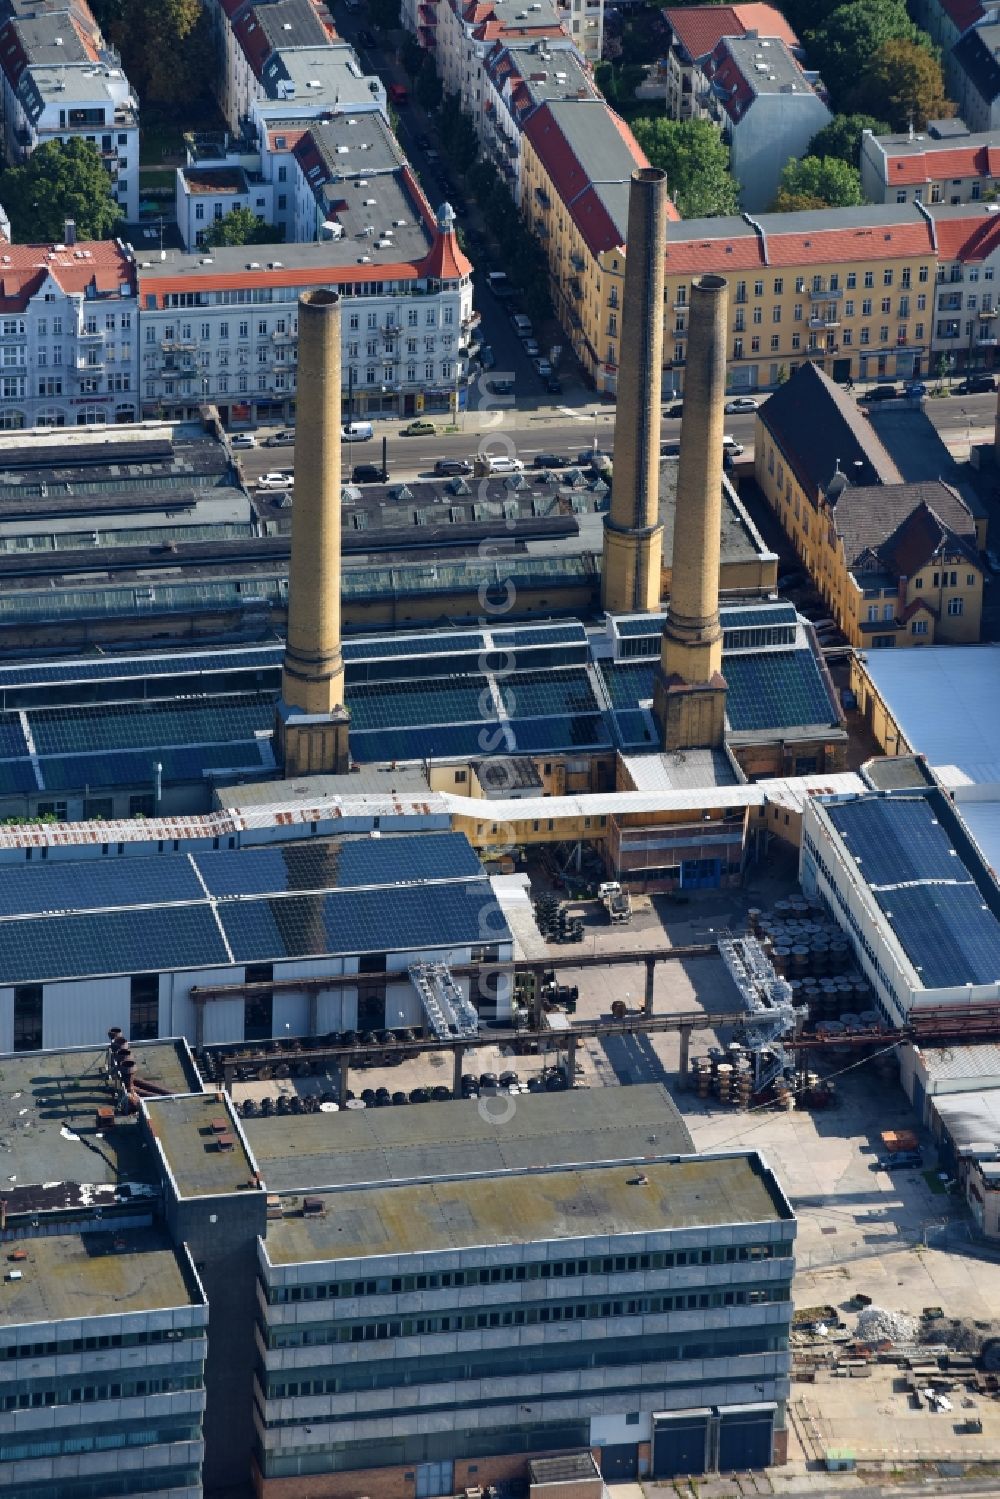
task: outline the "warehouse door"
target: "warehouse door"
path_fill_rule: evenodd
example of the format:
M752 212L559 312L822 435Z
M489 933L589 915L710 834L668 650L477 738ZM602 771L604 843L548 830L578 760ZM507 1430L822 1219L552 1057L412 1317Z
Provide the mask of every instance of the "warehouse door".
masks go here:
M749 1406L741 1410L721 1411L721 1422L719 1442L719 1471L723 1473L763 1469L772 1463L772 1438L774 1414L773 1407Z
M453 1461L443 1461L418 1465L416 1469L416 1499L435 1499L439 1496L453 1495L454 1489Z
M717 858L704 858L706 859L686 860L682 862L680 886L683 890L718 888L721 883L721 860Z
M606 1445L601 1449L600 1468L604 1483L632 1481L638 1477L638 1445L634 1443Z
M702 1475L706 1470L707 1436L710 1413L706 1410L654 1417L653 1454L653 1477L657 1479L688 1475Z

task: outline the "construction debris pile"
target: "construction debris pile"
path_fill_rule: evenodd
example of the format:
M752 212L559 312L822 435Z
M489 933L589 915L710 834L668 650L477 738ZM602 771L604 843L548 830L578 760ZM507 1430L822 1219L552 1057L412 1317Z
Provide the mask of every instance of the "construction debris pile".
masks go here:
M864 1308L857 1317L855 1336L859 1343L874 1345L885 1343L908 1344L914 1341L918 1328L917 1320L902 1313L889 1311L872 1305Z

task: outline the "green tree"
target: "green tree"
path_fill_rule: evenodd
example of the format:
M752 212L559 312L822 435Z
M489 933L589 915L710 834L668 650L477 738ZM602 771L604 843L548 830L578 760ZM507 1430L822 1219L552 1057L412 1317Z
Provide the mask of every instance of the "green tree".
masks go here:
M860 159L862 131L869 128L875 135L887 133L891 128L887 122L864 113L838 114L810 140L808 155L820 157L835 157L857 167Z
M939 59L925 48L905 39L894 39L883 44L868 61L851 96L859 108L877 108L885 113L894 129L902 130L911 122L917 129L923 129L929 119L949 117L955 113L955 105L947 96Z
M909 17L903 0L850 0L830 13L822 25L807 34L806 41L811 65L817 68L836 101L847 95L869 61L885 42L896 39L917 42L922 35Z
M462 110L459 95L449 93L444 96L440 114L439 131L443 149L449 160L459 173L467 174L477 160L479 146L474 127L467 114Z
M427 54L415 37L408 32L404 39L400 53L401 64L412 85L416 80L422 71Z
M120 52L126 73L144 104L151 102L187 104L207 91L216 59L211 22L200 0L96 0L93 9L104 33Z
M214 220L205 233L205 244L212 247L280 243L284 237L284 231L282 227L270 225L253 213L249 208L240 206L234 209L221 218Z
M75 136L65 143L58 141L47 142L35 150L24 165L9 169L0 176L0 198L10 217L13 237L16 241L62 241L65 218L74 218L79 239L105 239L113 234L123 212L111 192L111 181L95 145Z
M857 205L863 201L858 170L838 158L808 156L800 160L792 158L782 170L778 194L772 207L775 212L785 212L807 207L839 207Z
M634 135L652 164L666 171L669 192L683 218L728 215L738 212L737 185L730 171L729 152L714 124L708 120L674 121L658 117L637 119L633 124Z
M439 108L443 100L443 87L430 55L425 53L425 60L415 84L415 94L417 101L426 112L433 113Z

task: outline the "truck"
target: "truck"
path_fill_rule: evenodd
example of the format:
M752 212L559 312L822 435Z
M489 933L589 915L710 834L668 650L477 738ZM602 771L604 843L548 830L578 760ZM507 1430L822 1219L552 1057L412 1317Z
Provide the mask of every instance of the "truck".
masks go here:
M623 889L619 882L613 881L602 882L598 889L598 896L607 912L612 924L628 924L631 920L632 912L630 898L628 892Z

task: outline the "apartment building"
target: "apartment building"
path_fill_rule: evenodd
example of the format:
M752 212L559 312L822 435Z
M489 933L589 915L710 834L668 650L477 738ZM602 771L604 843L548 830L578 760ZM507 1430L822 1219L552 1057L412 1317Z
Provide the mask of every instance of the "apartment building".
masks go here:
M531 113L522 129L521 208L526 221L547 251L554 306L576 352L601 389L614 390L617 377L619 317L623 281L629 186L633 170L649 164L630 130L602 99L552 98ZM669 216L676 221L676 210L669 204Z
M267 96L264 79L265 67L274 54L320 48L336 42L337 36L332 16L324 0L210 0L207 9L212 20L216 43L215 87L221 111L231 131L239 133L248 119L253 101Z
M506 181L518 205L523 208L521 185L522 139L527 120L548 101L579 100L600 101L601 97L589 69L583 64L567 37L527 43L496 43L485 59L483 70L483 104L476 120L479 136L484 149Z
M663 12L671 33L662 64L666 83L666 112L672 120L708 117L714 99L704 67L721 41L746 37L779 40L795 57L801 57L801 45L795 33L778 9L763 2L732 5L709 5L669 8Z
M876 136L869 129L863 132L859 164L864 195L871 202L921 202L933 205L952 205L991 201L997 193L996 179L1000 179L1000 146L991 132L974 134L958 119L930 123L926 131Z
M235 162L222 161L217 165L191 165L178 169L176 174L175 209L178 230L185 248L192 251L202 245L212 224L237 209L250 211L264 223L274 224L274 185L264 180L259 172Z
M951 207L933 210L938 255L932 357L932 370L963 371L995 368L1000 335L1000 215L991 203L984 208Z
M126 218L136 220L139 214L139 106L116 53L105 41L85 0L6 0L0 32L0 70L2 74L4 155L8 164L20 164L41 144L78 138L91 142L100 154L111 178L112 190Z
M582 57L591 65L600 60L603 54L604 24L604 0L557 0L557 6L564 27Z
M972 27L963 34L950 53L951 65L947 70L949 92L957 105L957 111L972 131L988 131L1000 125L1000 22L994 7L983 22Z
M908 484L855 401L814 364L806 362L778 389L758 412L755 439L755 478L835 620L852 646L867 649L975 642L979 639L984 575L978 549L986 540L962 494L942 480Z
M310 188L303 190L314 217L325 212L331 236L323 242L217 249L206 255L167 251L164 257L138 261L136 271L142 318L140 353L143 415L192 416L205 401L215 403L225 423L287 422L293 417L296 385L297 298L308 287L333 287L350 300L343 315L343 371L354 415L445 410L463 400L463 384L475 344L471 265L458 247L453 214L446 204L433 216L407 167L381 178L339 184L319 211ZM305 163L320 155L311 134ZM351 128L347 120L326 128Z
M474 118L480 113L484 99L483 64L490 50L498 41L515 42L557 41L569 35L563 24L564 14L553 0L532 0L529 5L517 0L486 0L482 3L470 3L466 0L437 0L434 10L433 45L435 65L445 91L458 95L464 110ZM418 27L422 25L425 6L421 4L418 15Z
M13 430L41 426L97 425L134 421L138 413L138 328L135 269L127 247L115 241L77 243L71 220L61 245L17 245L0 241L0 276L3 282L3 302L0 311L0 429Z
M833 118L814 75L808 75L782 39L751 36L721 39L703 64L708 116L719 124L730 148L731 168L739 185L741 206L752 212L770 207L777 193L782 171L788 160L804 156L814 135Z

